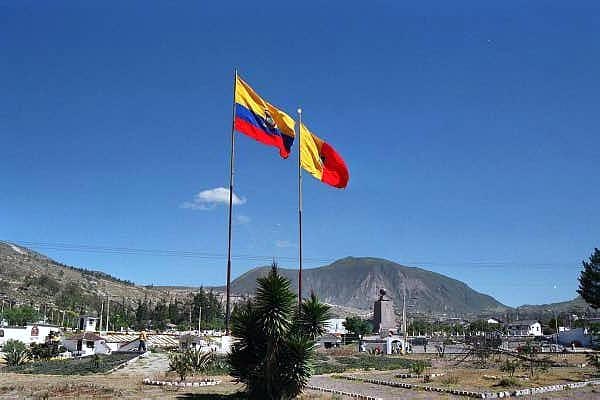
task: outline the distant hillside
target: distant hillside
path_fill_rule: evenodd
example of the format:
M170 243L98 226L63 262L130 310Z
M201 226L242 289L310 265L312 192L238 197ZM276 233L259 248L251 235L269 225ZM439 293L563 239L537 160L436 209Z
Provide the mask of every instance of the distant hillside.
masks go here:
M563 302L535 305L523 305L519 307L519 312L523 314L529 313L533 314L560 313L579 313L579 314L592 311L589 305L579 296L572 300Z
M462 282L437 273L418 268L405 266L383 259L346 257L326 266L303 270L303 295L307 295L313 289L323 301L334 304L363 309L371 309L378 296L379 288L385 288L397 307L401 306L404 287L411 312L446 313L460 314L490 312L503 312L508 308L490 296L477 292ZM253 293L256 286L256 279L267 273L269 267L258 267L232 281L232 293L239 295ZM284 269L280 271L291 280L294 287L297 291L297 270Z
M83 304L87 307L82 312L94 311L93 305L100 303L100 298L110 295L113 299L131 305L135 304L138 300L146 298L155 299L170 296L168 291L137 286L131 282L119 279L103 272L69 266L58 262L36 252L16 244L0 241L0 293L5 300L19 304L47 305L69 310L78 310Z

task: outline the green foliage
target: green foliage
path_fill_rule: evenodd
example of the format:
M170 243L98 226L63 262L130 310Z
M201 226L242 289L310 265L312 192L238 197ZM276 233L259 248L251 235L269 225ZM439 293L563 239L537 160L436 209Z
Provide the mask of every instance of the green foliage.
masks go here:
M171 371L175 371L178 375L181 381L185 380L185 378L193 372L191 368L190 361L184 352L174 352L169 354L169 366Z
M299 395L311 376L310 363L314 356L314 335L322 329L322 319L328 312L328 308L322 305L314 296L304 301L301 311L297 312L296 296L292 291L290 281L278 273L276 263L272 267L268 275L257 280L258 286L255 299L237 306L232 314L232 335L237 339L233 344L229 360L232 375L246 384L246 391L250 398L256 398L273 400L277 399L292 399Z
M594 253L589 257L589 261L582 261L583 269L580 274L579 281L579 288L577 291L588 304L595 309L600 308L600 249L595 248Z
M42 343L40 344L34 343L30 346L30 350L32 358L36 360L47 360L51 358L56 357L60 354L61 348L58 343Z
M28 322L32 323L37 321L41 318L39 314L34 308L27 306L20 307L14 307L10 309L5 309L2 316L6 319L9 325L23 326L27 324Z
M428 366L425 362L421 360L417 360L411 365L410 370L413 373L420 376L424 373Z
M358 317L347 317L345 322L344 320L343 325L349 332L351 332L357 335L364 335L373 332L373 327L371 323Z
M12 339L8 339L5 343L3 347L4 357L8 366L18 366L23 364L30 358L30 354L24 342Z
M350 370L377 370L381 371L399 369L410 369L415 361L402 358L380 356L376 356L365 354L360 354L355 356L339 357L322 357L316 362L313 370L314 374L318 374L341 373Z
M515 378L512 376L508 377L503 377L496 386L503 387L514 387L519 386L519 380Z
M469 331L472 332L490 332L494 330L494 327L490 325L487 321L483 320L478 320L471 322L469 325Z
M133 358L140 355L136 352L118 352L108 355L99 355L97 359L93 357L87 357L59 360L38 361L7 368L8 372L14 372L26 374L61 375L83 375L99 373L104 373Z
M597 372L600 372L600 354L598 353L588 353L586 357L589 364L595 368L596 368Z
M326 321L331 318L330 307L327 305L320 302L314 292L311 292L310 297L301 304L300 311L297 320L300 331L308 337L313 340L324 334L326 330L325 325Z
M499 369L503 372L504 372L508 373L510 377L513 377L515 372L518 368L520 364L519 360L514 360L506 359L501 365Z

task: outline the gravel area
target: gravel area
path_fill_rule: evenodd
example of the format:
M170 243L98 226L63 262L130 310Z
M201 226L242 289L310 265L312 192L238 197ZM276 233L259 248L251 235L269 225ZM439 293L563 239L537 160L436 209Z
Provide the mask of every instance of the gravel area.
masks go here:
M381 398L386 400L403 399L439 400L440 399L466 399L465 397L455 396L447 394L440 394L431 392L417 391L367 383L333 378L329 376L322 375L312 377L310 381L311 385L358 393Z

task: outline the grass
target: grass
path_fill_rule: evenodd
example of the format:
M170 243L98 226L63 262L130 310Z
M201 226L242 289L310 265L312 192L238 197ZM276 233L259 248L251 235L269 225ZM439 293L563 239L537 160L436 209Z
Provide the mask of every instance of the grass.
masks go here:
M24 374L70 375L83 375L99 373L104 373L133 358L140 354L136 352L120 352L107 355L101 355L96 358L94 356L61 360L38 361L28 363L18 366L4 368L2 372L12 372Z
M318 358L315 362L313 373L317 375L321 374L340 373L350 370L377 370L381 371L399 369L406 369L411 368L415 361L407 359L395 357L375 356L373 355L361 354L354 356L328 357L326 360L322 357Z

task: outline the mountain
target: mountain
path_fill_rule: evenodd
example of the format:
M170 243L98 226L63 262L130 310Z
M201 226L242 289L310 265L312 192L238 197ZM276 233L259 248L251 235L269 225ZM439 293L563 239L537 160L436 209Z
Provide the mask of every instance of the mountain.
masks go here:
M99 306L100 299L108 295L119 303L133 305L139 300L146 298L154 299L161 298L168 298L170 294L169 290L154 289L136 285L131 282L119 279L103 272L69 266L53 260L39 253L13 243L0 241L0 295L3 300L15 304L30 304L36 306L46 305L50 307L85 312L95 311L90 305ZM85 309L79 309L84 305Z
M528 304L517 307L520 314L528 315L549 314L554 313L558 314L563 313L574 313L578 314L591 313L595 313L582 297L579 296L571 300L562 302L537 305L530 305Z
M384 259L347 257L322 267L303 270L303 295L307 295L312 289L324 302L362 309L371 309L381 287L385 289L397 308L402 307L403 291L406 290L407 308L412 313L416 312L458 314L473 314L489 312L502 312L509 309L490 296L477 292L462 282L437 273L414 267L408 267ZM254 293L257 278L266 274L270 267L259 267L247 272L233 281L231 289L234 294L241 295ZM297 292L297 270L280 268L280 272L292 281L292 284Z

